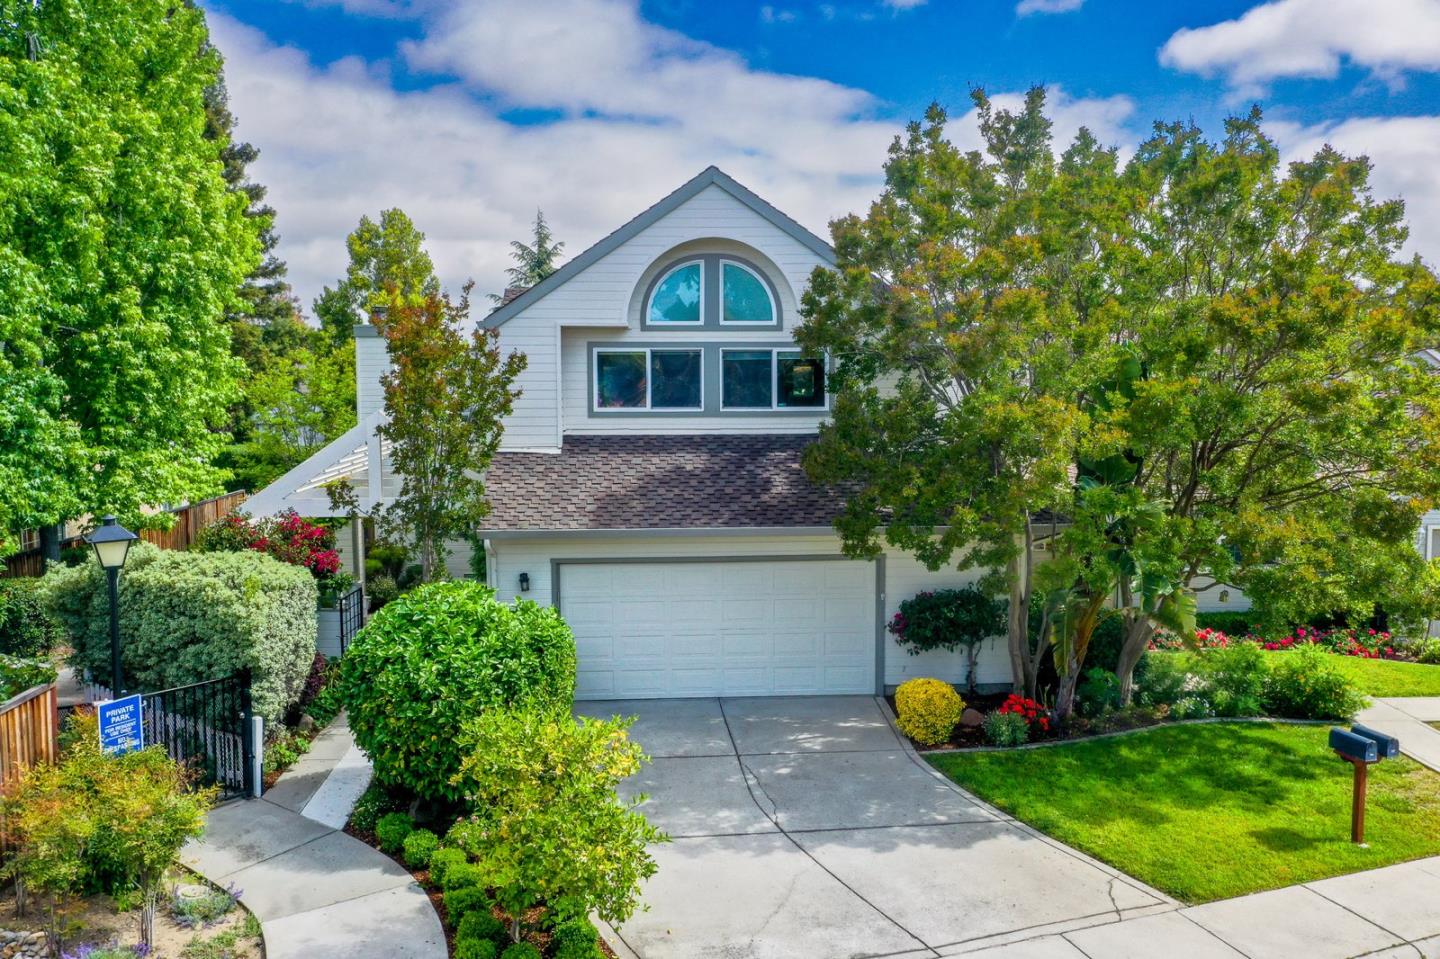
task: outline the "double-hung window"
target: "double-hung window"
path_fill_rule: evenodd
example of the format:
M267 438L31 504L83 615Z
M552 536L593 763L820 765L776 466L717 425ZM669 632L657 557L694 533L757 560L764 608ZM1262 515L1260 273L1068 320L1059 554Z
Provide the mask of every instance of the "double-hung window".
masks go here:
M824 361L795 350L785 349L721 349L721 407L728 410L758 409L762 410L822 408L826 406Z
M596 411L643 410L699 410L703 408L703 376L702 349L650 349L596 348L593 358L593 404Z

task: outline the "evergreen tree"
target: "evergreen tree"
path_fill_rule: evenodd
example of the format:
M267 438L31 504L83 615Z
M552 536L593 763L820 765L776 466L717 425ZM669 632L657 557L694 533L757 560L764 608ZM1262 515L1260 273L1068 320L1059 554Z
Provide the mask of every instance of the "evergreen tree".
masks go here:
M558 261L564 246L563 242L555 241L541 210L537 209L532 231L532 243L528 245L520 241L511 241L512 257L516 265L507 269L507 288L527 289L544 280L558 269ZM491 294L490 298L497 303L505 302L504 294Z

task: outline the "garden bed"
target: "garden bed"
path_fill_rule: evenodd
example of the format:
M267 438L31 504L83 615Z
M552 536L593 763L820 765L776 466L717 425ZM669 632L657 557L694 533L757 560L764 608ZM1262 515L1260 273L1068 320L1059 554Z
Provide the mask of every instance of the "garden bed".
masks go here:
M1352 767L1338 760L1328 747L1326 727L1306 724L1209 722L1176 724L1123 736L1033 749L931 753L926 759L959 785L1032 826L1188 903L1206 902L1440 854L1440 776L1403 756L1371 768L1367 849L1349 843Z
M154 924L154 943L148 959L261 959L264 953L259 922L234 899L238 891L221 890L192 873L176 867L168 877L170 893L159 905ZM126 959L139 955L133 949L139 935L139 906L118 903L108 895L96 894L74 901L65 911L65 956ZM38 952L16 951L15 956L43 955L44 904L32 897L25 916L16 916L16 899L12 894L0 902L0 931L41 933Z
M1074 717L1065 726L1056 725L1044 730L1035 730L1030 737L1030 744L1056 743L1080 740L1158 725L1167 721L1167 717L1162 711L1141 707L1111 711L1103 716L1094 718ZM932 745L920 744L911 740L913 746L921 752L992 748L987 742L983 727L976 725L970 726L956 725L947 742ZM983 714L997 710L1008 697L1006 693L968 695L965 699L967 707ZM893 715L898 715L894 693L885 696Z
M444 891L433 881L429 868L414 868L407 862L403 853L392 853L383 848L375 832L356 829L353 823L347 822L344 832L374 848L408 871L425 892L442 923L446 938L447 954L452 957L456 956L455 928L444 902ZM526 940L539 947L543 954L550 941L544 933L537 933ZM609 959L616 959L616 955L601 936L597 944L601 954ZM538 913L527 916L527 924L535 925L541 917ZM496 909L491 914L503 922L506 917ZM444 828L434 830L443 833ZM446 824L430 824L436 826L442 826Z

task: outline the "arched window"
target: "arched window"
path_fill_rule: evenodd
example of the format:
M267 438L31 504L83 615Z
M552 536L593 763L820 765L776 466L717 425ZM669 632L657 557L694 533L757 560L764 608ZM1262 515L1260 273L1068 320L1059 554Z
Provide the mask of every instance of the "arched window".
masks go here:
M652 325L683 324L699 325L702 321L703 283L703 270L701 261L693 261L675 267L655 285L647 307L647 322Z
M754 270L735 261L723 260L721 264L721 324L770 325L776 322L776 308L768 286Z

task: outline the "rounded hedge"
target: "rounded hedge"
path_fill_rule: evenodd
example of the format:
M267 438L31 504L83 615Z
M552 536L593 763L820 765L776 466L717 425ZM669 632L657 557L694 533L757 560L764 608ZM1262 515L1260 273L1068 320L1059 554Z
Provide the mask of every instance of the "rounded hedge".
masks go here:
M900 685L896 690L897 724L901 732L922 745L933 746L947 741L964 712L965 703L951 684L932 678L914 678Z
M553 609L522 600L510 605L496 601L493 589L472 582L458 581L424 585L385 605L359 634L342 661L342 694L355 740L370 758L378 782L407 790L424 799L453 802L463 799L461 788L450 782L461 766L462 751L457 738L462 723L487 708L512 706L530 700L540 705L569 707L574 693L576 661L573 633Z

